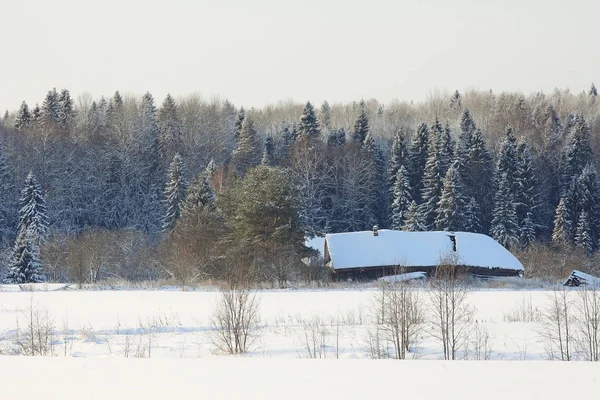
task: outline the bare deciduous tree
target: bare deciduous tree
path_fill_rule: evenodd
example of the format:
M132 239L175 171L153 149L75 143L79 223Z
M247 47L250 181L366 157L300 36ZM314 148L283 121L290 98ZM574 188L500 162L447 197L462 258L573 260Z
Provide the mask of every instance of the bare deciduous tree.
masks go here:
M600 291L598 285L587 285L578 292L578 302L577 307L578 311L577 320L578 329L577 340L578 346L585 360L590 361L600 361Z
M574 338L573 321L573 301L571 292L562 286L554 289L548 297L549 303L542 314L542 327L540 331L540 336L544 337L547 341L547 351L549 359L559 359L565 361L570 361L573 356L573 351L572 346Z
M460 356L459 352L465 348L468 338L468 329L472 322L474 312L473 308L468 302L467 296L469 291L467 269L458 265L456 260L448 260L442 260L436 270L435 275L431 281L429 294L432 305L431 317L431 333L442 345L445 359L454 360Z
M218 301L212 319L212 324L214 328L213 342L219 350L230 354L245 353L255 342L258 337L258 326L260 322L260 302L255 293L251 292L246 286L242 287L232 287L221 292L220 297Z

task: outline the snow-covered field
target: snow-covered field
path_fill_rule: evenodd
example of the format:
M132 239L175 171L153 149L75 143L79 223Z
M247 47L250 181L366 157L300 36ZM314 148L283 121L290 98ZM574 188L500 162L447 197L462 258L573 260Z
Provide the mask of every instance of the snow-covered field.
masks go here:
M469 302L477 309L476 322L485 325L490 334L490 361L444 361L440 346L425 329L407 361L370 360L366 337L373 327L370 309L375 289L358 290L302 291L258 291L262 322L259 338L251 352L244 356L230 356L217 353L211 337L211 316L219 293L211 291L94 291L0 292L0 349L5 355L15 351L17 329L25 329L29 310L39 311L40 319L54 326L52 357L34 357L0 356L0 375L4 383L0 399L136 398L153 399L193 397L216 399L258 398L271 399L285 397L291 399L321 398L360 399L388 396L421 399L438 398L482 399L561 399L573 395L596 395L600 390L600 363L545 361L547 344L540 334L541 324L534 322L508 322L525 310L536 312L547 305L549 292L486 290L471 292ZM317 318L324 329L324 360L307 360L305 322ZM499 360L536 360L524 362L508 362Z
M93 358L100 357L201 358L212 357L228 357L217 353L212 338L211 318L219 292L209 291L59 291L55 292L12 292L0 293L0 352L10 354L15 345L17 328L25 329L29 308L39 311L43 320L49 320L54 327L53 355ZM317 320L323 332L324 358L369 358L366 334L374 329L371 307L376 289L359 290L301 291L259 291L261 323L260 334L247 357L274 358L306 358L306 324ZM493 360L547 360L547 341L540 336L541 324L534 322L512 321L511 315L521 313L525 310L539 311L547 306L549 291L515 291L486 290L469 293L469 301L476 309L475 320L489 332L489 358ZM425 327L420 334L417 345L408 356L412 359L443 359L442 348ZM427 299L427 293L422 293L423 299Z

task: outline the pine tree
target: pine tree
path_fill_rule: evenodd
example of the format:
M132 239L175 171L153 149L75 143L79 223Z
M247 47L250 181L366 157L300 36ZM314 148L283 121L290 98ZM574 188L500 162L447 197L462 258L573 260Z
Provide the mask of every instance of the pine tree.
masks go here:
M11 258L8 273L5 282L9 284L36 283L46 282L46 278L43 272L43 268L40 261L39 248L37 244L36 233L23 227L22 228L15 242Z
M508 173L504 172L499 181L499 186L495 198L495 202L490 232L492 237L505 247L509 248L513 246L518 242L519 236L519 228L517 224L516 205L516 201L511 190L511 185L508 177Z
M458 168L458 164L454 164L448 170L445 176L443 184L443 188L436 212L435 226L437 230L452 231L464 231L467 224L465 213L468 199L465 194L465 190L463 186Z
M15 122L14 126L15 130L19 131L19 132L27 130L31 126L32 122L32 117L27 104L25 101L23 101L17 113Z
M435 136L431 136L429 146L429 155L425 166L425 170L423 176L422 203L420 206L420 212L423 219L423 223L427 230L431 230L435 227L436 212L441 194L442 190L442 179L440 173L440 168L436 143Z
M304 108L303 113L300 119L300 124L298 130L300 135L306 135L310 137L318 136L321 132L319 122L315 111L313 105L309 102L307 102Z
M233 151L231 163L236 169L239 175L243 177L247 170L260 164L262 156L262 145L258 134L254 127L253 119L249 116L245 116L236 149Z
M402 229L412 200L412 197L410 191L410 185L405 167L400 165L400 169L397 172L394 186L392 208L392 228L398 230Z
M410 177L410 181L412 190L413 198L419 205L421 201L421 194L423 187L423 176L428 157L429 134L429 130L426 124L421 124L418 128L416 133L413 137L410 145L409 154L409 163L407 169Z
M588 214L583 210L580 215L578 220L576 233L575 238L575 244L576 246L585 250L589 253L593 253L594 249L594 242L592 238L591 231Z
M359 114L355 121L353 133L353 140L361 144L364 142L369 132L369 123L368 118L366 114L366 104L362 99L359 105Z
M552 235L552 240L554 244L559 245L566 245L570 240L571 223L568 217L568 213L565 198L561 198L556 210L555 214L554 225L554 229Z
M234 137L237 143L238 140L240 135L245 118L245 111L243 107L241 107L236 119L234 127Z
M169 180L165 188L164 194L165 198L166 210L162 225L162 229L164 233L169 233L174 227L181 214L182 206L186 196L187 186L187 182L185 178L185 165L179 153L175 155L168 171L168 176Z
M403 230L415 232L416 231L425 231L426 229L425 224L424 226L423 220L416 202L413 200L410 204L408 210L406 214Z
M36 245L39 245L44 239L48 231L48 223L47 210L44 197L37 181L31 171L26 178L24 188L22 189L21 196L19 203L20 230L30 233Z
M261 164L269 166L275 166L274 148L273 144L273 140L271 136L268 136L265 140L264 150L262 159Z

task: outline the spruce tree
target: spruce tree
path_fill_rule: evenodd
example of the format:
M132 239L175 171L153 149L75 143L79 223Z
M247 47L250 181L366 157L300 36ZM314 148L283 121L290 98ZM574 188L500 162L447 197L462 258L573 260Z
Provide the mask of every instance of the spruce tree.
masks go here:
M188 216L201 209L212 211L216 210L215 201L216 197L210 180L210 174L207 170L199 175L196 180L193 181L188 188L186 196L181 208L182 208L181 214L183 219Z
M26 178L24 188L22 189L21 196L19 203L20 231L24 231L31 235L36 245L39 245L44 239L48 231L48 223L47 210L44 197L37 181L31 171Z
M405 167L401 165L396 174L396 178L394 185L392 208L392 228L398 230L402 229L403 226L408 213L408 210L412 201L412 197L410 192L410 185Z
M254 121L250 116L246 116L243 123L236 148L233 153L231 163L235 168L238 174L243 177L247 170L260 164L262 157L262 144L259 136L254 126Z
M17 216L15 212L17 208L17 193L15 187L15 183L12 172L8 166L4 154L4 148L0 144L0 244L7 244L12 241L17 231Z
M372 180L368 183L369 189L374 195L375 200L372 205L372 214L375 219L373 223L383 227L388 224L389 218L387 214L388 210L388 201L389 197L387 192L385 174L385 166L383 156L381 150L370 133L368 133L363 143L363 147L370 164Z
M477 130L476 125L469 110L465 109L461 118L460 127L461 131L459 135L459 146L462 152L467 152L471 148L471 144L472 138L476 131Z
M582 211L578 219L578 220L575 238L575 245L591 254L594 250L594 242L592 237L588 214L584 211Z
M561 195L565 194L569 187L570 183L580 175L586 165L591 162L593 153L590 142L590 134L589 129L582 115L576 115L571 124L569 141L564 151L563 156L561 176Z
M175 155L168 171L168 181L164 191L166 210L162 223L162 229L164 233L169 233L174 227L181 214L181 210L186 196L187 186L187 182L185 176L185 165L182 158L179 154L175 154Z
M454 152L452 139L451 138L451 133L449 125L447 125L442 131L439 136L439 141L437 145L438 156L440 165L440 176L444 176L448 170L453 160L453 152Z
M516 195L517 188L516 181L518 163L517 144L512 127L507 127L504 139L503 139L497 161L495 178L496 182L496 188L499 188L499 181L506 173L507 184L512 196Z
M60 122L60 115L58 99L58 94L55 88L48 92L42 104L40 113L40 122L43 129L48 132L52 132L57 126Z
M568 217L568 212L565 198L561 198L556 210L555 214L554 223L554 227L552 235L552 240L554 244L559 245L566 245L570 241L571 223Z
M19 131L19 132L27 130L31 126L32 122L32 118L27 102L23 101L17 113L16 118L14 125L15 130Z
M521 143L517 150L517 159L516 184L518 189L516 193L517 204L516 208L518 224L521 230L520 237L522 246L526 247L532 240L531 230L535 225L536 220L535 216L538 206L538 202L536 190L537 183L533 167L533 162L529 147L526 143ZM535 237L535 229L533 229L533 240Z
M161 107L158 111L158 123L160 135L160 151L163 159L171 159L178 152L182 145L182 129L178 114L178 107L173 97L168 93L163 102Z
M75 112L74 102L72 98L68 89L62 89L57 99L58 115L58 125L61 130L65 133L69 133L73 126L74 126L76 113Z
M499 181L499 186L495 198L495 202L490 232L491 236L501 244L507 248L513 247L518 242L519 236L519 228L517 224L516 203L513 192L511 190L511 184L508 177L508 173L504 172Z
M483 232L481 223L480 218L481 213L479 205L474 197L470 197L465 209L464 218L465 216L465 224L464 229L466 232L481 233Z
M429 134L429 130L426 124L421 124L418 128L416 133L412 138L409 150L409 163L407 169L409 174L413 197L417 204L421 204L421 194L423 187L423 177L428 157Z
M37 244L37 234L31 230L22 227L16 239L11 258L7 276L5 282L9 284L36 283L41 283L47 281L43 271L43 267L40 260L39 248Z
M392 197L395 189L395 183L398 171L402 166L407 167L409 160L409 154L404 131L401 127L395 135L389 160L388 175L388 187L389 192ZM406 170L406 178L409 179L408 172ZM409 188L410 186L410 179L409 181Z
M243 123L245 119L245 111L243 107L241 107L236 119L234 127L234 137L237 143L238 140L242 129Z
M465 212L466 212L468 201L459 173L458 164L454 164L448 170L445 176L443 184L443 188L436 212L435 226L437 230L450 231L459 231L464 230L467 224Z
M426 229L417 203L413 200L410 204L405 218L404 225L402 229L406 231L412 231L410 232L421 231L425 231Z
M32 112L32 126L39 127L41 126L42 120L42 112L40 107L36 102L36 104Z
M269 166L275 166L275 160L274 151L273 140L271 136L268 136L265 140L263 156L262 159L261 164Z
M487 149L485 143L481 130L477 129L470 137L470 146L467 150L465 165L463 170L461 170L461 177L465 186L475 201L478 207L478 218L483 232L488 232L492 216L493 202L493 184L492 180L493 174L493 165L492 158Z
M366 138L369 131L369 123L368 118L366 112L366 104L362 99L359 105L359 113L354 123L353 138L354 141L362 145Z
M440 173L440 168L435 137L431 135L429 146L429 155L425 166L425 170L423 176L422 190L421 194L422 202L420 205L420 211L426 230L432 230L435 226L436 212L441 194L442 190L442 179Z
M320 112L320 120L322 124L322 125L325 129L329 130L331 122L331 111L329 103L326 101L324 101L321 107Z
M306 135L310 137L314 137L318 136L321 132L319 122L313 105L308 101L305 106L302 114L300 120L300 124L298 130L300 135Z

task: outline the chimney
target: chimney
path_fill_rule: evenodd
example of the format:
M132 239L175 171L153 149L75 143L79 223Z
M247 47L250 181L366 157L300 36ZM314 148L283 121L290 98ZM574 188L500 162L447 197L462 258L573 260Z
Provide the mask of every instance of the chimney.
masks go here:
M376 236L374 237L378 236L378 225L374 225L373 228L373 236Z

